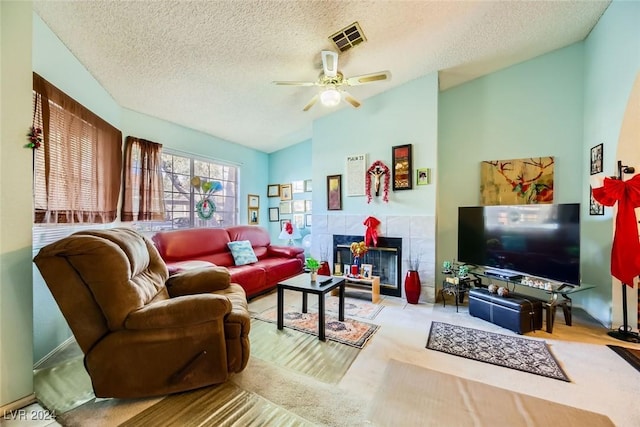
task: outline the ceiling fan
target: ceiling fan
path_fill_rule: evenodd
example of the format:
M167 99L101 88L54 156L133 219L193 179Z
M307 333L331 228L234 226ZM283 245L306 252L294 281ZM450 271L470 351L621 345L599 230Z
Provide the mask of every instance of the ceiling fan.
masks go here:
M343 99L355 108L360 107L361 103L342 88L345 86L354 86L390 79L392 74L388 71L383 71L362 75L347 78L339 71L337 66L338 60L338 54L332 51L321 51L323 70L315 82L287 81L278 81L272 82L278 85L305 86L317 86L321 87L321 91L311 99L303 109L303 111L308 111L319 99L323 105L330 107L336 106Z

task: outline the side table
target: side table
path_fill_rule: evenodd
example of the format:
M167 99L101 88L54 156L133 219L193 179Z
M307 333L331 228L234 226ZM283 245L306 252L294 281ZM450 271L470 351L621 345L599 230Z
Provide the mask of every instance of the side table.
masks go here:
M449 295L454 295L456 307L456 312L458 312L459 304L464 303L464 296L472 286L479 282L479 279L473 279L469 277L460 278L458 277L446 277L443 282L443 286L440 292L443 302L443 307L446 307L445 293Z

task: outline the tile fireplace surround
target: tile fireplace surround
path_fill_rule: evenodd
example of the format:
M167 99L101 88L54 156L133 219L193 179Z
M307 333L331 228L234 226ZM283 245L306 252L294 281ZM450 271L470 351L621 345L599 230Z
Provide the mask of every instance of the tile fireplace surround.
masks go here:
M419 268L422 289L420 299L424 302L435 302L435 243L436 239L435 228L435 216L375 216L381 223L378 229L378 236L402 238L402 289L408 265L409 253L413 257L421 253L421 260ZM366 228L363 224L364 220L371 215L353 215L313 214L313 220L312 243L311 252L314 256L327 259L330 266L333 266L333 235L345 235L364 236Z

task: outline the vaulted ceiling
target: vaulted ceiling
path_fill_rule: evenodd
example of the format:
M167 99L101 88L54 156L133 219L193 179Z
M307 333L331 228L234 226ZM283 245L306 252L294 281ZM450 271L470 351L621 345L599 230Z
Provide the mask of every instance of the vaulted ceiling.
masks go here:
M367 40L339 55L338 68L346 77L384 70L391 71L392 79L349 88L349 93L364 104L367 98L427 74L438 71L442 90L582 40L587 36L609 4L610 0L576 1L265 1L246 0L196 1L34 1L34 10L87 69L122 107L166 120L266 152L272 152L311 137L312 120L342 108L354 108L344 102L330 109L317 103L307 112L301 110L318 91L317 87L277 86L271 82L279 80L315 81L322 69L321 50L338 50L328 38L357 20Z

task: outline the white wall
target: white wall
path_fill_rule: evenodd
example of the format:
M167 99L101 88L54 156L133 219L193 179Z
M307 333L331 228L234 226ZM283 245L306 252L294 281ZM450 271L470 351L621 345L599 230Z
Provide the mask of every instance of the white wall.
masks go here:
M26 136L32 123L31 95L32 91L31 56L32 2L1 1L0 6L0 128L1 132L0 147L0 407L8 407L12 403L33 393L32 359L32 328L33 322L32 291L31 233L33 209L31 200L32 176L32 150L23 147L27 142Z

